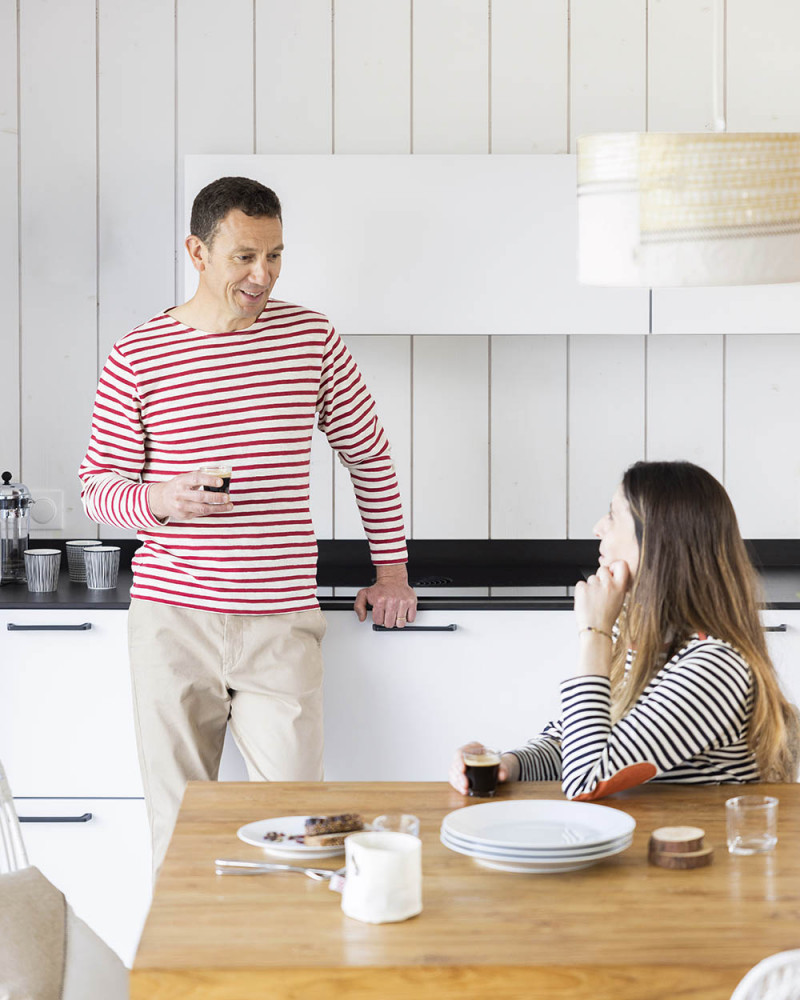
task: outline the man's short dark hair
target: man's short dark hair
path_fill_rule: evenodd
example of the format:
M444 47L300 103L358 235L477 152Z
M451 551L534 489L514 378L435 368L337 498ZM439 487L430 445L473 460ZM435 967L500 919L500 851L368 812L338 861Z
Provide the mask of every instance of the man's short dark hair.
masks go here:
M248 216L276 218L282 221L280 201L274 191L257 181L244 177L224 177L211 182L198 193L193 202L190 224L191 234L199 238L205 245L210 247L220 223L230 211L238 209Z

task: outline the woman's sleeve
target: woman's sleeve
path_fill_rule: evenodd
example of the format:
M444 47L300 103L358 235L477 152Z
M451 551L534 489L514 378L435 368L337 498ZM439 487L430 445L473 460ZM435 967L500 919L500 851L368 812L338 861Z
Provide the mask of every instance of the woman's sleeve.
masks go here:
M562 788L569 799L592 800L648 781L709 750L727 746L740 740L752 708L752 677L748 666L737 652L719 643L703 642L692 648L681 660L664 669L664 675L635 705L625 717L612 726L609 678L597 676L576 677L562 683Z
M522 747L509 751L516 756L520 764L519 781L530 781L560 780L562 771L561 748L561 722L555 721L549 723L541 733Z

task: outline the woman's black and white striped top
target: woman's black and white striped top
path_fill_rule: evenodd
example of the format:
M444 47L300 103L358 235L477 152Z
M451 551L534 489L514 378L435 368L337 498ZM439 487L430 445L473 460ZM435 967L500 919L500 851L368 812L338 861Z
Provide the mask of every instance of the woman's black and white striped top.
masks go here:
M740 783L760 780L755 757L746 742L754 695L753 677L748 663L736 649L720 640L696 634L655 675L629 713L612 726L610 681L602 676L581 676L564 681L561 687L562 719L547 725L541 734L513 752L520 760L520 780L561 780L563 791L569 799L591 800L649 781L708 784Z

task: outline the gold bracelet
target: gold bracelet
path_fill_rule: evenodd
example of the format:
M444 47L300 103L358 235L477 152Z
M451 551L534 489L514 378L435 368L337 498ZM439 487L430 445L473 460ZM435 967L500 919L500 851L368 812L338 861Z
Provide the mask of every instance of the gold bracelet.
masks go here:
M586 626L579 629L578 634L585 632L592 632L597 633L606 637L613 642L614 641L613 637L610 633L598 628L591 626Z

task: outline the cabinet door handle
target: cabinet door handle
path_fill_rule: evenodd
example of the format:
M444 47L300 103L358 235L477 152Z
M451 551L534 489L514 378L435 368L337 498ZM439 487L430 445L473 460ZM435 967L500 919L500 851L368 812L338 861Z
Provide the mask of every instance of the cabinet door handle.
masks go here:
M445 631L452 632L457 630L457 624L452 624L441 626L425 626L407 625L402 628L387 628L384 626L373 624L372 627L373 631L380 632L397 633L417 631L425 631L430 632Z
M763 626L762 628L764 632L787 632L789 627L785 624L779 624L777 625Z
M85 823L90 821L94 817L90 811L79 816L19 816L19 823Z
M7 630L14 631L67 631L92 630L92 623L86 622L81 624L69 625L52 624L48 625L44 624L23 625L12 623L7 623Z

